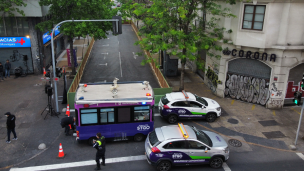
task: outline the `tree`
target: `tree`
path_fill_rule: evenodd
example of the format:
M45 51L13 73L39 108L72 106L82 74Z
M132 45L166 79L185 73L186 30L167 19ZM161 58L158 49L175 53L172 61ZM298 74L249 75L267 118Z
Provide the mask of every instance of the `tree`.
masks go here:
M14 16L14 12L17 12L23 16L25 16L24 11L17 8L18 7L22 7L22 6L26 7L28 5L22 1L24 0L0 0L0 12L2 12L2 17L0 19L0 23L1 21L6 14L8 14L9 17L13 17Z
M67 20L82 20L105 19L110 19L117 14L117 9L110 8L115 4L109 0L42 0L39 2L41 6L50 6L49 13L51 19L40 23L36 25L36 29L40 29L42 31L48 30L52 30L55 25L62 21ZM73 56L73 37L80 36L84 37L88 34L96 39L106 38L109 33L106 31L112 30L112 22L68 22L70 23L65 23L60 26L60 32L67 36L69 40L70 46L70 51L71 57ZM74 60L71 58L72 67L72 74L75 75L76 73L74 64Z
M192 54L201 49L206 50L207 56L220 58L220 55L217 55L213 52L222 50L221 46L215 44L216 42L223 39L226 29L218 25L219 20L224 17L236 17L230 13L230 8L222 8L221 3L235 4L235 0L165 0L167 1L159 0L152 0L153 4L148 8L141 4L132 4L135 10L132 12L138 16L144 16L143 21L145 25L140 29L140 33L144 38L140 41L136 42L136 44L140 44L143 49L149 51L153 54L158 53L160 50L165 51L169 54L177 56L181 61L181 71L180 90L184 90L184 72L187 59L198 63L198 66L202 67L204 65L197 60L197 56ZM199 26L197 28L194 23L195 19L199 22ZM202 11L204 15L200 16L198 11ZM146 63L153 59L147 58ZM226 32L232 32L230 30Z

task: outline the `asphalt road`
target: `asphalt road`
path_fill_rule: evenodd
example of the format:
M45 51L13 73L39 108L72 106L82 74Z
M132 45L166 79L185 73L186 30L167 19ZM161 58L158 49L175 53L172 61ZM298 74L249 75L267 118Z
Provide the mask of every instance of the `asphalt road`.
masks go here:
M107 39L97 40L95 43L88 61L82 78L81 83L108 82L112 82L116 76L119 80L118 82L129 81L149 81L151 86L154 88L159 88L159 85L149 65L141 65L141 63L144 58L143 56L138 56L135 54L142 51L139 46L135 46L134 43L138 40L135 33L130 25L123 25L122 30L123 34L116 36L112 36L111 32Z

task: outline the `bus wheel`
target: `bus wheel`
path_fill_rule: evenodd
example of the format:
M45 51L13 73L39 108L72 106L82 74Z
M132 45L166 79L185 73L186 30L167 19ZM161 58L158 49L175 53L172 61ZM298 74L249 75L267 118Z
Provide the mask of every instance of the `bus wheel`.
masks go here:
M134 137L134 141L137 142L143 141L144 137L144 135L142 134L136 134Z
M96 137L92 137L88 139L88 145L92 146L93 144L93 140L97 140L97 138Z

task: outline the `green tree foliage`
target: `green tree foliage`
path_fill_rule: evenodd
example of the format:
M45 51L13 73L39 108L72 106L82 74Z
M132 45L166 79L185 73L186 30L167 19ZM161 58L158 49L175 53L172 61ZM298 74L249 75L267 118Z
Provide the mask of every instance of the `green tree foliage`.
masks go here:
M13 17L14 16L14 12L17 12L23 16L25 16L24 11L19 9L18 7L22 7L22 6L26 7L28 5L22 1L24 0L0 0L0 13L2 13L2 17L0 18L0 22L3 18L3 17L7 17L6 15L7 13L9 17Z
M50 6L49 14L51 17L51 19L40 23L36 25L36 29L40 29L41 31L50 30L57 24L65 20L83 20L106 19L110 19L117 14L117 9L111 9L114 4L111 0L42 0L39 2L41 6ZM69 37L71 56L73 51L73 37L80 36L84 37L88 34L96 39L101 39L107 37L108 33L107 31L112 30L112 22L69 22L61 25L60 32ZM74 65L74 60L70 60L72 61L72 72L73 76L76 73Z
M226 3L235 4L235 0L156 0L152 0L152 5L148 8L142 4L135 3L131 6L135 15L139 17L145 16L141 18L145 25L140 29L140 33L143 37L143 40L137 42L136 44L140 44L142 48L151 52L152 53L159 53L159 51L165 51L170 54L178 57L181 61L182 70L181 71L180 90L184 90L184 70L187 59L189 60L198 62L198 66L203 66L194 54L199 50L205 50L208 56L213 57L221 57L213 52L222 50L221 46L217 46L215 42L222 40L225 32L230 33L224 28L219 26L218 23L221 18L230 17L236 17L230 13L230 8L224 8L220 5ZM203 12L204 15L200 16L199 12ZM152 59L148 59L144 62L148 62ZM195 26L195 19L197 24Z

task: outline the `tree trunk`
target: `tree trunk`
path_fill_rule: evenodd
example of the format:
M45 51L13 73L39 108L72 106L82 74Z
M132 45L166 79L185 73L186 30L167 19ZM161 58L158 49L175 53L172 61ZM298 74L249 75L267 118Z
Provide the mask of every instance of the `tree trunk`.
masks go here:
M74 57L73 52L74 54L73 49L73 37L71 37L73 36L69 37L70 43L70 57L72 68L72 75L76 75L75 64Z
M184 73L186 61L186 59L181 59L181 67L182 65L181 73L180 86L179 91L185 90L184 89ZM186 55L186 49L183 49L183 55Z

